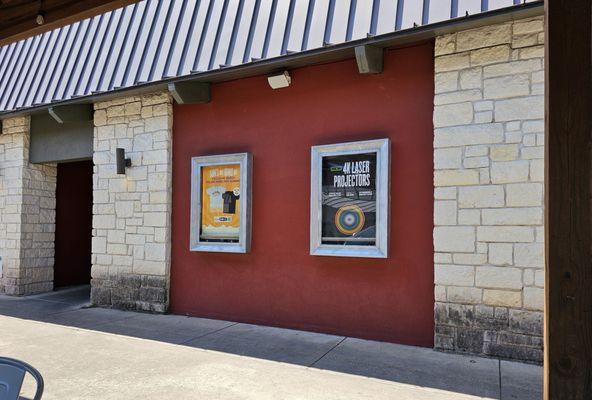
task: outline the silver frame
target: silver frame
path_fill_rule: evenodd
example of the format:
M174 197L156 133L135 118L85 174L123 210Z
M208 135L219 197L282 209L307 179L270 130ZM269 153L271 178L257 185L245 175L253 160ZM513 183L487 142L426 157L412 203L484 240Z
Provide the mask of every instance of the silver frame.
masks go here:
M252 171L252 155L249 153L238 153L234 154L230 154L194 157L191 160L191 196L190 251L217 252L242 253L246 253L250 252L251 238ZM239 233L239 239L238 243L219 243L205 242L201 241L199 235L201 224L201 168L206 166L219 165L225 164L239 164L241 173L240 179L241 195L241 208L240 212L241 222Z
M380 258L387 258L389 253L390 211L390 139L385 139L373 140L314 146L311 149L311 199L310 222L310 255ZM377 225L376 234L376 242L374 246L350 246L322 244L321 239L322 232L321 228L322 220L322 158L328 156L368 153L376 151L377 157L376 176L377 210L376 221Z

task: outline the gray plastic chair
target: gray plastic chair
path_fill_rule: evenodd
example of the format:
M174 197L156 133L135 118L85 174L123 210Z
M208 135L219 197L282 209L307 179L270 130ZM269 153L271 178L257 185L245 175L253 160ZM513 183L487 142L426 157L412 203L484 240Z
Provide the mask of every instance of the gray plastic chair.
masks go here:
M18 400L24 379L27 372L36 380L37 386L36 392L33 400L40 400L42 396L44 388L44 382L42 377L38 370L26 363L12 358L0 357L0 400Z

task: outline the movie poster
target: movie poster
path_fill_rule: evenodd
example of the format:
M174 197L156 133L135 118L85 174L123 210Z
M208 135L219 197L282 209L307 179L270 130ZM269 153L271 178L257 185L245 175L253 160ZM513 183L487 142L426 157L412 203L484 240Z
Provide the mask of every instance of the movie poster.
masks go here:
M200 239L206 241L211 241L238 242L239 238L240 224L240 164L229 164L227 165L215 165L202 167L201 172L202 191L201 195L202 201L201 208L201 224Z
M322 244L353 245L375 245L376 239L376 153L365 153L361 154L328 156L322 158Z

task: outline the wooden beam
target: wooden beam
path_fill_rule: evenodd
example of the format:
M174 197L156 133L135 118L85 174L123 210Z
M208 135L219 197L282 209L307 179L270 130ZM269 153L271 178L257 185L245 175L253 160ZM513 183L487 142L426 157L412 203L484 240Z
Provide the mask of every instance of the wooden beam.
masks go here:
M44 10L44 18L45 22L39 26L36 21L36 13L30 14L30 7L26 5L19 6L22 13L22 17L13 15L9 18L5 17L0 8L0 46L48 31L53 29L107 12L140 1L138 0L71 0L60 2L60 6L50 7ZM38 7L39 1L34 1L35 7Z
M383 72L383 57L384 49L379 47L368 45L362 45L355 47L355 54L359 72L361 74L375 74Z
M210 84L208 83L191 81L181 81L183 82L169 83L168 86L169 91L178 104L193 104L206 103L210 102L211 98Z
M65 105L49 107L48 111L50 115L55 121L59 123L70 122L75 122L88 121L93 119L93 108L92 104L72 104L70 105Z
M545 399L592 399L592 38L592 8L589 0L576 0L566 1L551 0L545 2L546 12L546 197L545 349L544 386Z

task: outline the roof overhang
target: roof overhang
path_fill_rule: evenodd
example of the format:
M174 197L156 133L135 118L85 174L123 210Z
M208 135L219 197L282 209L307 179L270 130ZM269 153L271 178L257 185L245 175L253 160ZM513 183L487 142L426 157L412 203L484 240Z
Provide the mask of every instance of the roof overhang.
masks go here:
M137 2L139 0L47 0L43 1L35 0L0 0L0 46L48 31L87 18L100 14Z
M162 80L96 94L8 112L0 113L0 119L26 114L41 112L52 106L66 104L86 104L104 101L125 96L130 96L159 91L166 91L170 83L190 81L209 83L215 83L229 81L254 76L270 74L279 70L299 68L312 65L323 64L355 58L355 47L366 45L384 48L398 48L428 42L438 36L455 32L514 20L544 15L544 2L532 2L511 7L463 17L423 26L343 43L277 57L255 61L244 64Z

